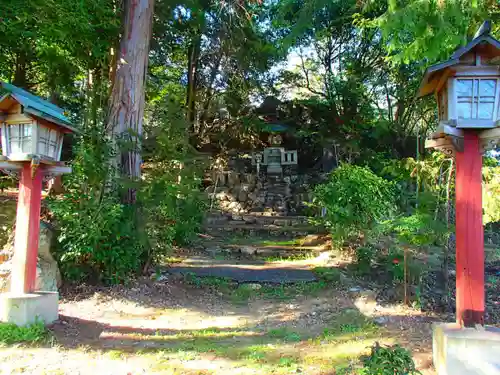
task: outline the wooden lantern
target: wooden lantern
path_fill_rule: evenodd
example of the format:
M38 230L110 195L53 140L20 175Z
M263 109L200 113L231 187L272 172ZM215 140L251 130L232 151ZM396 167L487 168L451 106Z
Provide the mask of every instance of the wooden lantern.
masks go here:
M75 131L61 108L10 84L2 83L1 86L6 93L0 98L0 126L2 145L2 156L0 156L0 169L19 174L19 188L15 235L11 277L11 293L15 296L22 296L35 292L42 188L43 180L71 172L71 167L66 166L60 161L64 134ZM0 303L0 310L4 316L13 317L15 323L25 322L23 315L11 311L12 303ZM39 305L37 300L43 300L47 294L34 296L27 308L30 312L30 319L36 317ZM46 321L57 319L57 298L51 300L52 312ZM1 301L10 301L9 296Z
M2 152L2 158L7 161L14 162L30 161L35 159L42 163L50 164L60 161L64 133L74 132L75 130L61 108L10 84L3 83L2 87L7 92L0 100L0 124Z
M485 22L478 31L471 42L456 51L449 60L429 67L426 71L418 92L419 97L433 94L437 100L439 124L437 130L426 143L426 147L440 149L450 153L463 150L464 131L468 129L476 129L483 151L495 148L500 135L500 42L490 35L491 28L489 22Z
M485 296L484 283L484 243L482 219L482 156L484 152L496 147L500 138L500 101L500 42L490 35L491 27L489 22L485 22L470 42L455 52L449 60L429 67L426 71L418 92L419 97L434 94L438 105L439 124L437 130L426 142L426 147L440 150L455 157L456 173L455 191L456 223L456 317L458 325L467 327L484 325Z

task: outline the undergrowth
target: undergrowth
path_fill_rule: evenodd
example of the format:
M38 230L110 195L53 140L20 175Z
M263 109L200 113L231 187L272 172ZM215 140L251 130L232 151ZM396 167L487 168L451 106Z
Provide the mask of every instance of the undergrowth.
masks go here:
M11 323L0 323L0 344L7 345L17 344L21 343L28 344L39 344L45 342L49 337L49 333L45 326L42 322L37 322L30 325L22 327Z

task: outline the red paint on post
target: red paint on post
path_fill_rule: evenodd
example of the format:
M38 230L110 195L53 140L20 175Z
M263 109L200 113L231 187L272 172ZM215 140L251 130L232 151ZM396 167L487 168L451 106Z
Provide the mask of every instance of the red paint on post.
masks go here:
M475 130L464 130L464 151L456 153L456 290L456 311L457 323L463 326L473 326L477 324L484 325L485 296L484 281L484 242L482 218L482 156L478 134Z
M30 162L24 164L21 173L19 185L19 192L17 210L15 241L12 274L11 277L11 292L16 293L29 293L35 291L37 258L39 237L41 202L43 167L38 167L33 178Z

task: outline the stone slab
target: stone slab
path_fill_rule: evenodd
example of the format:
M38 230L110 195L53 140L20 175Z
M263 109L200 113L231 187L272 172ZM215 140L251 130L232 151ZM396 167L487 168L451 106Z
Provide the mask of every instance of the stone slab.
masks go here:
M434 365L438 375L500 375L500 329L493 327L485 327L484 329L464 328L460 328L456 323L449 323L445 324L436 324L433 328L433 355Z
M49 292L37 291L36 293L22 294L4 293L0 294L0 321L9 323L13 323L19 326L25 326L34 323L38 320L43 322L48 325L58 319L58 301L59 297L58 292Z
M305 269L276 268L264 269L254 269L250 268L225 266L214 265L209 267L185 267L177 266L169 268L168 272L175 274L179 274L186 275L191 273L199 277L212 277L227 278L237 282L246 283L246 282L265 283L287 283L310 282L318 280L312 271Z

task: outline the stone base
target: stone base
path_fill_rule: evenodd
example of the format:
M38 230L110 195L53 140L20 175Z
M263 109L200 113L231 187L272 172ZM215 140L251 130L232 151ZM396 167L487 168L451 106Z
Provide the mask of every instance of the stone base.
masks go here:
M47 292L37 291L36 293L28 294L20 294L4 293L0 294L0 321L4 322L13 323L19 326L24 326L39 321L49 324L58 319L58 292Z
M492 327L486 327L483 329L465 328L461 328L456 324L451 323L447 324L438 324L433 327L433 361L438 375L500 375L500 329Z

